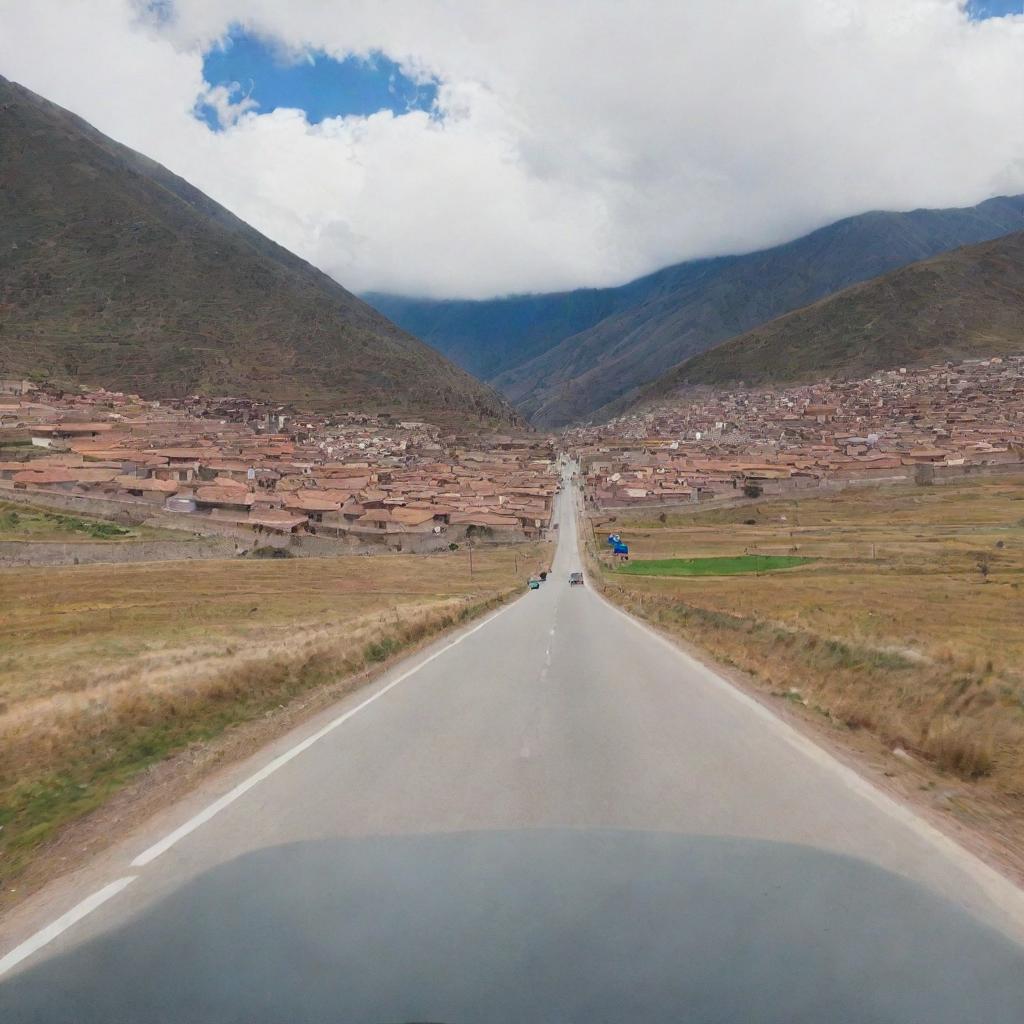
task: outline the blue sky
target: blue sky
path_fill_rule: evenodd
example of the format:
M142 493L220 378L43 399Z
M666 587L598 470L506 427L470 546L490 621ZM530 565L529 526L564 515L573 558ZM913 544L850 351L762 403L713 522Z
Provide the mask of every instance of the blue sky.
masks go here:
M418 84L403 74L398 65L380 53L365 59L350 57L340 62L316 51L297 57L287 56L260 38L236 29L231 32L224 43L206 54L204 60L204 79L213 86L238 84L240 90L232 97L236 101L246 94L257 103L259 113L267 113L279 107L304 109L311 124L338 115L367 115L385 109L401 114L411 109L430 110L436 97L436 83ZM215 131L219 128L216 112L210 106L199 106L195 113Z
M265 40L235 27L222 42L204 56L204 79L213 86L239 85L232 98L236 101L246 96L254 100L260 113L267 113L279 107L302 109L311 123L318 123L327 117L350 115L364 116L386 109L400 115L411 109L430 110L437 94L436 83L417 84L402 73L398 65L379 52L366 59L351 57L340 62L316 50L299 57L286 55ZM969 0L967 8L972 18L980 20L1024 13L1024 0ZM216 112L211 106L200 104L194 113L213 130L221 129Z
M1024 14L1024 0L971 0L968 4L968 10L972 17L981 20L993 17L1000 17L1010 14Z
M0 0L0 73L70 109L112 137L160 162L261 231L357 292L385 291L447 299L615 285L682 260L763 249L864 210L970 206L990 196L1024 194L1024 46L1020 0L972 0L973 25L957 15L967 0L760 0L743 5L743 19L724 0L658 0L640 5L609 0L373 3L344 0L81 0L61 4ZM412 67L432 70L440 81L419 89L407 80ZM311 50L312 60L282 59L275 50L285 44ZM393 59L333 60L325 57L375 49ZM411 104L417 116L369 116L377 110L405 112Z

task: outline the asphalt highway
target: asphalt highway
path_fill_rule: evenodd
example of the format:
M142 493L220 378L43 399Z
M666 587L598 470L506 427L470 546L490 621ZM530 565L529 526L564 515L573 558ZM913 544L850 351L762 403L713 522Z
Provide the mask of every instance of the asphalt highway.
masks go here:
M578 568L574 489L567 485L558 499L559 541L550 579L492 616L410 658L364 691L207 784L0 926L0 1021L644 1021L1015 1022L1024 1020L1024 899L1019 890L722 679L567 576Z

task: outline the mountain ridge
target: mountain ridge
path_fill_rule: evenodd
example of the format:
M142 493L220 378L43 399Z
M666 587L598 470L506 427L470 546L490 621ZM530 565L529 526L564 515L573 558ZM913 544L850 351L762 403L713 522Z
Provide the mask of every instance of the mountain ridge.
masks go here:
M464 365L470 365L540 426L606 417L611 409L627 404L640 389L685 358L850 285L967 243L988 240L1024 227L1024 196L999 196L972 207L904 212L871 211L843 219L781 245L747 254L696 260L670 266L617 288L474 301L401 299L374 294L367 297L402 324ZM567 305L582 300L581 331L558 338ZM534 313L517 363L516 337L504 331L506 323L518 330L525 310Z
M855 285L782 316L689 359L643 389L634 408L688 386L763 386L799 383L827 378L857 378L879 370L954 360L1024 353L1024 230L1003 237L940 254Z
M97 384L156 397L191 393L233 393L316 409L349 408L514 423L518 418L494 391L391 322L326 275L251 227L192 185L149 158L111 140L82 119L21 86L0 77L0 309L0 374Z

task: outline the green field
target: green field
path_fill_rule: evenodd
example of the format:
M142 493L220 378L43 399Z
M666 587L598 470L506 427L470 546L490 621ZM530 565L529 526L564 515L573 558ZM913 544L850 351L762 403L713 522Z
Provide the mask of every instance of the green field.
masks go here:
M647 576L720 576L767 572L790 568L813 562L812 558L797 556L775 555L741 555L737 556L654 559L644 559L623 563L617 572Z
M37 541L70 542L159 540L163 539L193 541L192 535L180 531L140 526L123 526L97 517L72 515L0 500L0 541Z

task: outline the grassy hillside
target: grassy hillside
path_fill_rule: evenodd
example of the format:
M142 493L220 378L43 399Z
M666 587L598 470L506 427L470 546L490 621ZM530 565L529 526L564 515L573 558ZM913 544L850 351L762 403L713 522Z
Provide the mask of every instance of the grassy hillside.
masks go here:
M1024 229L1024 196L991 199L972 208L869 213L845 219L786 244L751 254L692 261L674 265L620 287L499 298L481 301L433 301L382 295L367 296L378 309L464 367L496 386L539 424L555 425L574 420L603 417L635 396L638 389L684 359L765 322L859 282L943 252Z
M484 380L495 382L512 391L523 391L516 386L523 368L563 342L621 313L639 307L655 296L671 294L689 282L701 280L738 258L726 257L719 259L690 261L670 266L620 286L549 293L513 295L484 300L434 300L375 293L364 295L369 303L412 334L428 342L459 365ZM524 392L527 404L531 396Z
M408 331L436 348L456 363L483 380L488 380L551 348L563 339L592 326L629 303L621 289L586 289L550 294L513 296L491 300L441 300L419 299L380 293L368 293L364 297L368 303Z
M242 394L312 407L432 411L455 417L510 419L510 410L494 392L397 327L325 275L260 234L165 168L103 136L77 117L17 85L0 80L0 374L100 384L153 396L198 392Z
M644 383L653 380L684 359L779 316L881 274L968 243L980 242L1024 228L1024 197L992 200L967 210L915 211L911 213L871 213L841 221L783 246L710 264L701 274L684 277L635 306L562 343L538 359L493 382L539 424L558 424L574 420L606 418L622 400L629 401Z
M681 364L643 393L643 399L657 398L680 386L785 383L825 378L865 376L878 369L1024 351L1024 231L997 240L964 248L905 267L775 320Z

